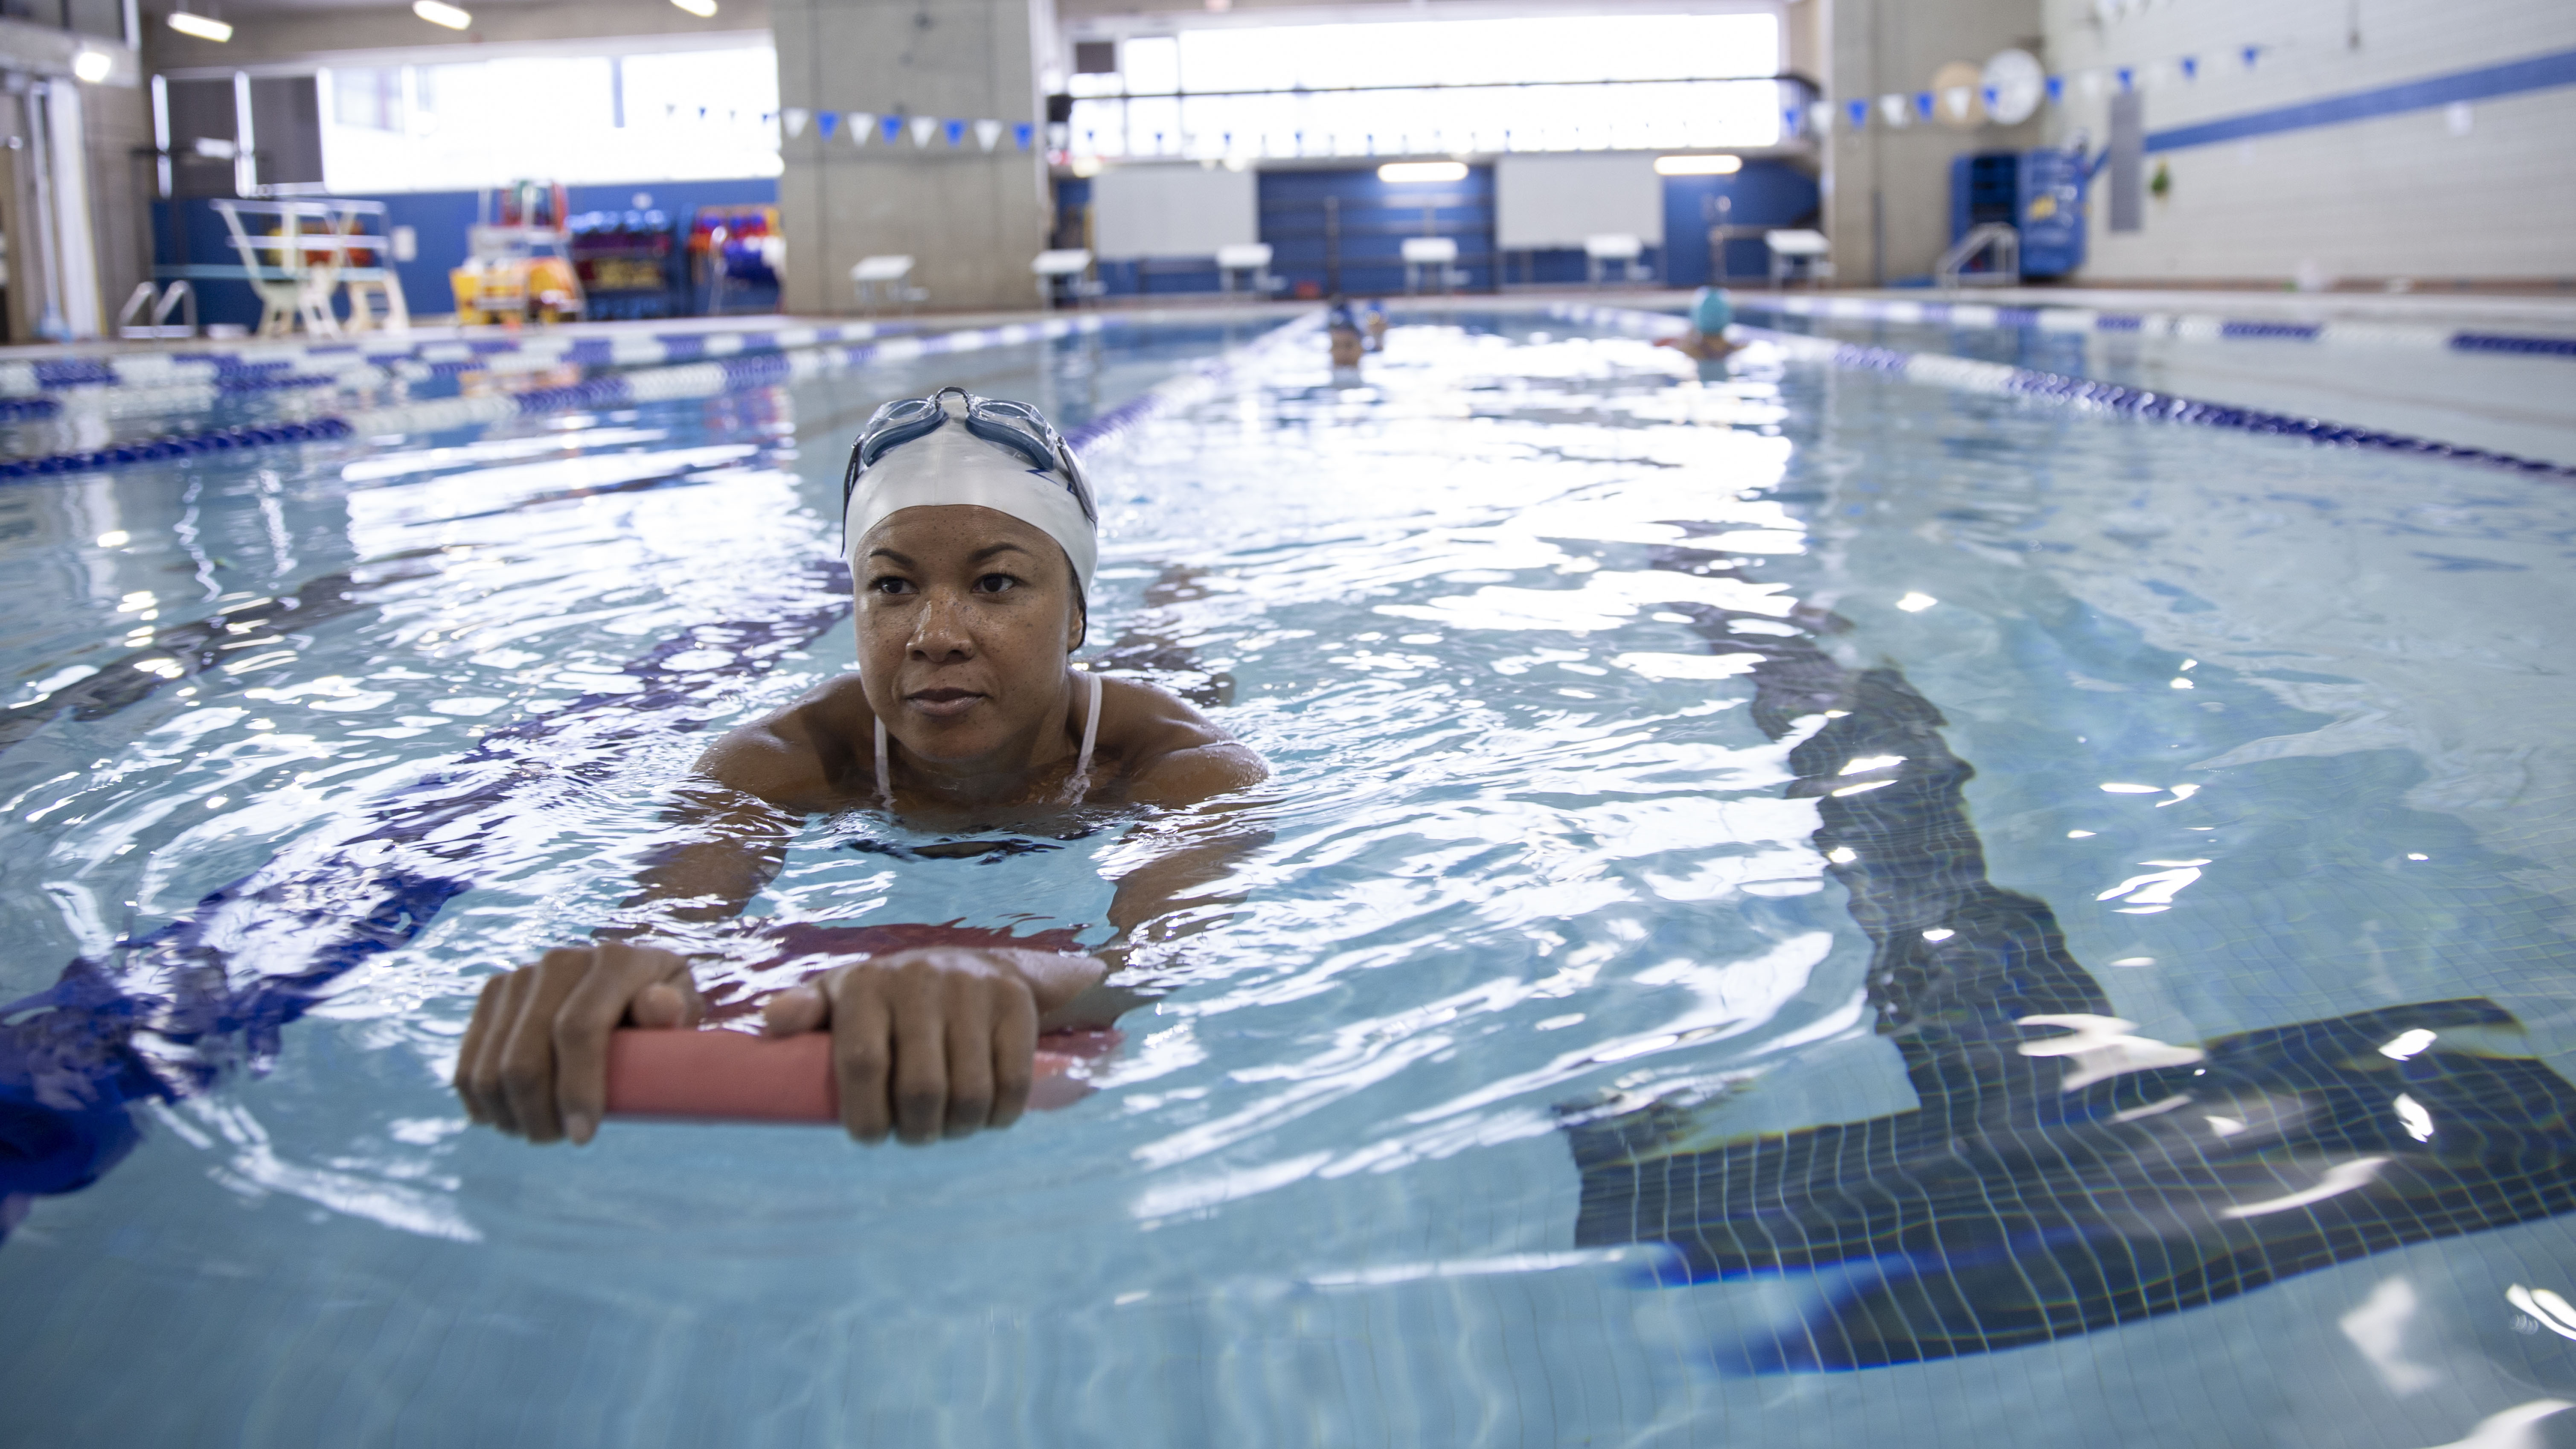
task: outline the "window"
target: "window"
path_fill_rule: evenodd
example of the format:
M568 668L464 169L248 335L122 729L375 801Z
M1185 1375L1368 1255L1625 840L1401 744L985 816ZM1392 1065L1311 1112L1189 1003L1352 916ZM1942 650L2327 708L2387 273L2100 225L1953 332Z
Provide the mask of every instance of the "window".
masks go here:
M338 125L380 131L399 131L405 129L406 115L402 97L402 68L333 70L330 74L333 119Z
M1799 100L1771 78L1780 66L1781 34L1775 13L1604 15L1207 28L1124 41L1116 75L1076 75L1069 147L1078 156L1352 155L1490 151L1772 145L1780 140L1782 112Z
M582 184L774 176L780 174L775 51L767 46L715 51L638 53L615 57L519 57L375 70L330 71L333 100L324 137L325 172L332 188L348 194L489 188L522 178Z

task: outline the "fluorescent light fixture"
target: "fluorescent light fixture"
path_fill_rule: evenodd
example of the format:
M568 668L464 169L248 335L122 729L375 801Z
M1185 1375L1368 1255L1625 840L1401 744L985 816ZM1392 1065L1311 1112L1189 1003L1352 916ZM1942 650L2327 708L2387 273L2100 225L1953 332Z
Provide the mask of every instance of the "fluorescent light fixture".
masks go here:
M75 76L81 82L94 85L105 81L111 72L113 64L111 57L104 52L84 49L76 54L72 63L72 69Z
M712 18L718 11L716 0L672 0L673 4L684 11L701 18Z
M1654 164L1655 173L1664 176L1730 175L1740 171L1742 164L1741 157L1730 154L1711 155L1670 155L1658 157Z
M1468 174L1467 164L1455 161L1397 162L1380 165L1377 174L1382 182L1398 184L1452 182L1463 180Z
M438 0L414 0L413 11L419 18L450 29L465 30L471 23L472 16L466 11Z
M170 28L183 34L216 43L229 42L234 28L227 23L182 11L170 13L167 22Z

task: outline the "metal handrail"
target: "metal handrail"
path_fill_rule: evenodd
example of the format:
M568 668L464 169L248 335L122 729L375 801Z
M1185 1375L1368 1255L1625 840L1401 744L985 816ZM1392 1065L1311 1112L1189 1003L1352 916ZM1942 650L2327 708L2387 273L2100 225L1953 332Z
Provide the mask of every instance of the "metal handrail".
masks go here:
M1955 290L1965 285L2014 286L2020 283L2019 232L2013 225L1991 222L1975 226L1943 255L1935 267L1936 284L1943 290ZM1989 258L1990 264L1986 270L1969 271L1968 266L1982 256Z
M163 290L150 281L139 282L118 316L118 336L130 339L192 338L197 334L198 322L195 291L190 281L176 280ZM172 311L184 309L184 324L174 325L168 321ZM148 322L136 323L137 316L148 316Z

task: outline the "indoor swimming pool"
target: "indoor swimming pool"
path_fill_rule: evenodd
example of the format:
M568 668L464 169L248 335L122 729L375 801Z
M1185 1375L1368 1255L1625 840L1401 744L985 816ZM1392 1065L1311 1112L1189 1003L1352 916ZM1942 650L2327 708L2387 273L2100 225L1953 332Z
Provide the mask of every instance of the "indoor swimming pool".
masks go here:
M2565 603L2576 494L2564 479L1951 390L1752 347L1708 371L1615 329L1506 310L1404 316L1357 372L1336 372L1312 323L1117 327L688 398L41 478L0 488L0 913L0 1440L34 1444L2353 1446L2576 1443L2576 1153L2576 763ZM1093 666L1160 679L1269 758L1257 850L1134 973L1144 996L1068 1103L970 1141L865 1151L825 1129L612 1122L589 1147L538 1149L468 1124L446 1082L480 982L607 919L704 742L851 665L838 492L850 439L877 402L950 383L1036 403L1088 445L1103 527ZM1109 883L1168 822L1105 811L965 848L869 812L810 822L713 977L751 991L792 981L830 929L951 922L1102 943Z

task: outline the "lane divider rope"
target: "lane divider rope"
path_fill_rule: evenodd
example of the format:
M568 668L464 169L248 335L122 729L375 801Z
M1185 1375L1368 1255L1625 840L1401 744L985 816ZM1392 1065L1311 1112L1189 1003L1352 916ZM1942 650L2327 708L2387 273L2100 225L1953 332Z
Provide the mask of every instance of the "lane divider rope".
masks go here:
M1730 292L1735 309L1821 319L2075 333L2109 333L2194 340L2296 341L2432 348L2576 360L2576 337L2511 334L2456 330L2420 324L2359 321L2306 322L2278 319L2229 318L2210 314L2118 312L2071 306L2020 306L1836 296L1774 296Z
M853 323L779 326L766 320L758 326L662 333L573 334L540 332L518 337L434 338L397 334L362 342L300 344L270 343L232 351L135 352L116 356L0 360L0 398L25 398L108 389L197 385L225 391L316 385L343 375L375 369L379 376L435 377L468 370L535 371L562 365L637 367L857 342L920 330L916 324Z
M0 483L281 444L417 435L536 416L714 396L751 388L791 383L876 365L903 362L941 353L969 351L1097 332L1131 322L1117 315L1087 316L892 338L855 345L817 345L597 376L574 384L506 394L439 399L291 421L242 426L0 462ZM763 336L776 338L844 329L793 329Z
M2576 467L2407 435L2198 400L2116 384L1976 360L1853 344L1741 325L1731 330L1776 346L1792 358L1846 369L1879 372L1958 391L2028 398L2146 418L2498 467L2534 476L2576 479ZM1561 302L1547 306L1547 315L1648 336L1672 336L1688 330L1688 324L1675 314Z

